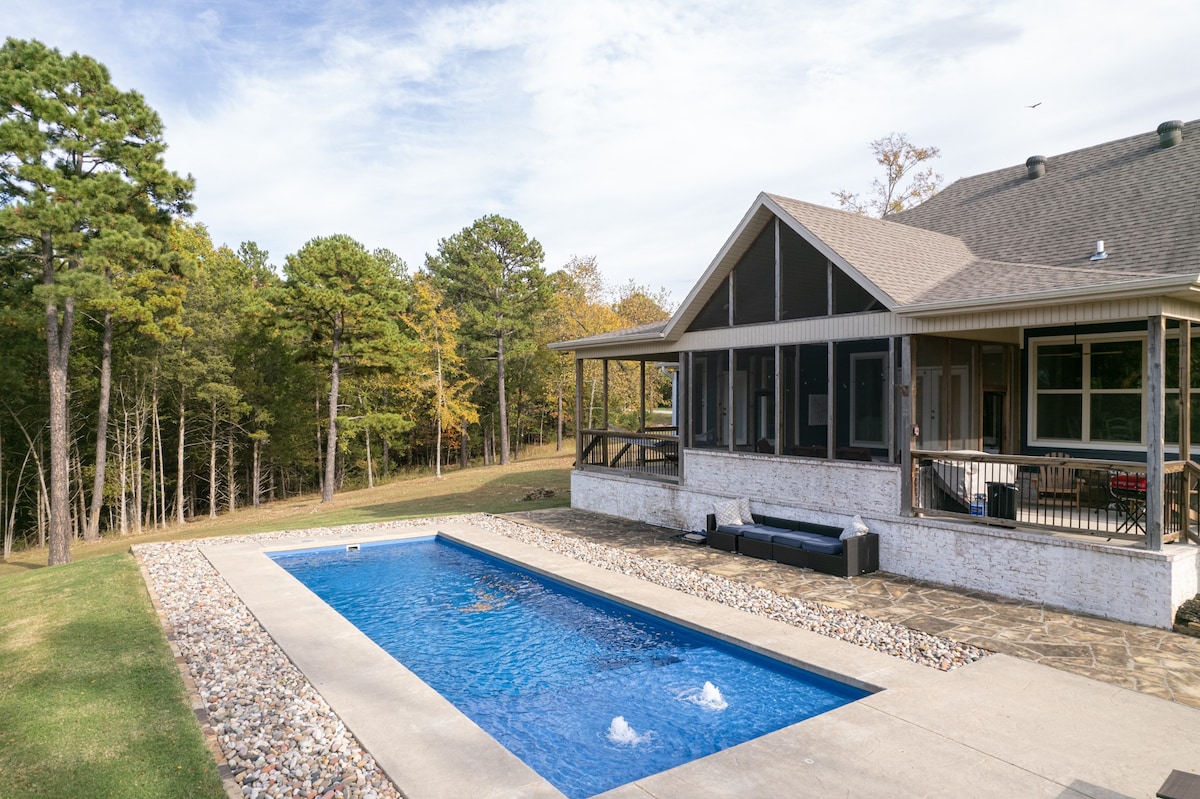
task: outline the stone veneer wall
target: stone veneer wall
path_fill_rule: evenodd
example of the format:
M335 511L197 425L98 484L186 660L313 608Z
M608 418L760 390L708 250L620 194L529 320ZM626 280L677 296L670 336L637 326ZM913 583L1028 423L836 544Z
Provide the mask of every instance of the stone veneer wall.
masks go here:
M900 472L894 465L785 459L769 456L687 450L683 485L674 485L607 472L574 471L572 475L572 507L682 530L702 530L715 502L748 495L754 512L842 526L857 513L880 538L880 568L890 573L1169 630L1177 606L1200 591L1200 547L1170 544L1161 552L1105 545L1103 541L1077 540L984 525L899 516Z

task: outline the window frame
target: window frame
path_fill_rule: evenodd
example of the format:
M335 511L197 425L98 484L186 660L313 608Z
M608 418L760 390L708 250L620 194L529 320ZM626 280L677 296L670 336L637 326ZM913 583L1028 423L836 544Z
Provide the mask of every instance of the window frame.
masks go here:
M1124 331L1120 332L1030 337L1028 344L1030 355L1028 359L1028 407L1027 412L1028 438L1030 446L1092 448L1116 451L1144 451L1145 445L1147 402L1147 335L1145 331ZM1105 342L1137 342L1140 346L1140 363L1139 386L1131 389L1113 388L1093 388L1092 383L1092 345ZM1138 395L1138 439L1134 441L1111 440L1092 436L1092 397ZM1038 384L1038 366L1041 348L1065 344L1080 344L1082 362L1079 388L1067 388L1041 389ZM1080 438L1043 438L1038 436L1038 399L1044 395L1067 395L1080 397ZM1172 390L1164 392L1169 395Z

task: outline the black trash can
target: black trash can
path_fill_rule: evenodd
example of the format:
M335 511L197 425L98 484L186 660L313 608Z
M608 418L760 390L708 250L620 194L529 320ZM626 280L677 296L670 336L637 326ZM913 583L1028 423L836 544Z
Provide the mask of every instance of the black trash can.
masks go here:
M1018 487L1014 484L995 482L988 482L987 487L987 515L991 517L1012 520L1016 519Z

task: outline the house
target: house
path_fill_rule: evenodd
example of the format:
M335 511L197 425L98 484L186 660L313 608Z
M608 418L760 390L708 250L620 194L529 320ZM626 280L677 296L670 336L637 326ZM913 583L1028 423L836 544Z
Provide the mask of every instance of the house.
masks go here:
M578 431L572 505L680 529L698 530L716 502L747 495L755 512L839 526L858 514L880 537L880 567L888 572L1168 629L1178 605L1198 592L1197 467L1189 452L1200 437L1200 257L1200 122L1167 122L1149 132L959 180L916 208L878 220L766 193L759 195L671 319L662 323L553 345L577 358L577 419L583 419L585 369L607 376L613 363L642 369L668 368L675 377L673 425L649 425L644 390L637 424L619 430L606 410L598 426Z

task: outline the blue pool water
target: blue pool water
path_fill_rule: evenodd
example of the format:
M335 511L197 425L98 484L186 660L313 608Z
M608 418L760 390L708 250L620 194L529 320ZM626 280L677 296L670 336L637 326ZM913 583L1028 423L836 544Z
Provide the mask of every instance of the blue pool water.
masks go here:
M439 538L362 545L358 551L335 548L278 553L272 557L331 606L571 799L581 799L746 741L861 698L866 692L724 643L653 616L520 569L479 552Z

